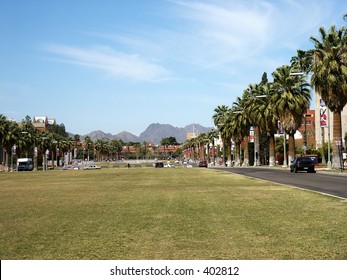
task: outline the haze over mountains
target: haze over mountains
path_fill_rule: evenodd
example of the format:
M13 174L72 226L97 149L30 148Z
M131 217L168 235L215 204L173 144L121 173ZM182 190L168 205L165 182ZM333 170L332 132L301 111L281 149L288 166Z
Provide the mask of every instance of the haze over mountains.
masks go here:
M91 137L93 141L100 139L106 138L111 140L114 139L120 139L126 142L151 142L155 144L160 144L160 141L164 138L171 137L175 137L179 143L183 143L186 139L186 135L193 132L198 133L205 133L209 131L213 127L204 127L198 124L191 124L186 126L182 128L178 127L174 127L169 124L165 124L153 123L148 126L146 130L142 132L139 136L137 136L126 131L121 132L114 135L110 133L106 133L100 130L94 131L82 136L82 139L87 136Z

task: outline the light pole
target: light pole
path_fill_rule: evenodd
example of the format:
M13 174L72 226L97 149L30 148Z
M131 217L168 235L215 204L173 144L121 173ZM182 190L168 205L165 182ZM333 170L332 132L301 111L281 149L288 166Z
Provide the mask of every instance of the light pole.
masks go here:
M303 146L304 154L306 157L307 145L307 119L305 118L309 117L313 117L312 116L311 114L304 114L304 141Z
M286 152L287 154L286 147L286 134L285 130L283 131L284 137L284 142L283 140L284 146L283 145L284 152L284 156L283 167L287 167L287 157Z

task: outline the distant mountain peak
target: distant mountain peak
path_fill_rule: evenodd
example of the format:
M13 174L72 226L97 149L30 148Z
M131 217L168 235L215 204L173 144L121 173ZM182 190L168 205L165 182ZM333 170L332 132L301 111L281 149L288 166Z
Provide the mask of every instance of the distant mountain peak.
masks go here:
M171 137L175 137L178 142L182 143L186 140L186 136L188 132L203 133L208 132L212 127L204 127L199 124L191 124L186 126L182 128L173 126L169 124L152 123L138 136L137 136L126 131L123 131L114 135L110 133L106 133L100 130L94 131L83 136L82 138L88 136L94 141L98 139L102 139L106 138L111 140L114 139L120 139L125 142L152 142L155 144L160 144L160 141L164 138Z

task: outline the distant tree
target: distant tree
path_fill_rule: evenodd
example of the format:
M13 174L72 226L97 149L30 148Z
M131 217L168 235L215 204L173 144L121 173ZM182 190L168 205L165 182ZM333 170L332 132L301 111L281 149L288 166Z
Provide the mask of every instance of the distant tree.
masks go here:
M267 73L265 71L262 76L261 83L259 84L264 85L267 83L268 83Z
M160 142L162 146L178 145L179 145L179 144L176 139L175 137L169 137L165 138L162 138L161 142Z
M63 124L57 125L59 124L52 124L48 126L47 129L49 132L55 135L59 135L63 137L68 137L68 135L65 129L65 125Z

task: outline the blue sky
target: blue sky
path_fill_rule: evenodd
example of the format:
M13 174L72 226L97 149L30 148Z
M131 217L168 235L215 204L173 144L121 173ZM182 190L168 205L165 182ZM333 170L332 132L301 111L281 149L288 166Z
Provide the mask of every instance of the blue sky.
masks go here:
M347 0L286 0L280 1L262 0L210 0L134 0L130 1L116 0L56 0L1 0L0 8L0 113L10 118L21 120L27 116L47 116L56 119L59 124L64 123L68 132L82 135L98 129L114 134L125 131L138 135L152 123L171 124L179 128L192 123L198 123L204 126L213 126L213 110L219 105L231 105L250 83L260 82L263 72L267 72L270 81L272 71L284 64L288 64L298 49L309 49L313 47L309 36L317 36L320 25L329 28L332 24L341 27L344 23L343 14L347 13Z

